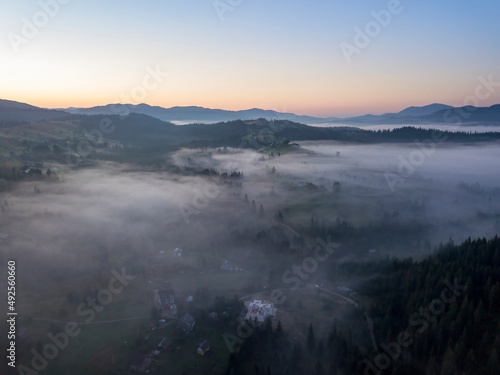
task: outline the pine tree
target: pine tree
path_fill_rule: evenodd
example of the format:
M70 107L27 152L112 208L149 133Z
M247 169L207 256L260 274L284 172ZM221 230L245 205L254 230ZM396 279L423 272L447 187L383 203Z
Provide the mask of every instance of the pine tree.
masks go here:
M425 370L425 374L428 375L438 375L439 373L439 364L434 357L432 354L427 363L427 365Z
M278 216L277 214L278 221L283 222L284 218L282 213L280 209L278 212Z
M278 320L278 324L277 326L276 333L279 337L280 336L283 334L282 324L281 326L281 322L282 321Z
M489 362L489 367L491 371L497 371L500 365L500 360L499 353L497 348L494 348L490 357Z
M335 362L332 362L329 367L328 375L337 375L338 371L337 373L337 366Z
M318 375L323 375L324 373L323 367L320 361L318 360L315 366L315 374Z
M266 321L265 327L265 331L266 335L271 335L273 332L272 323L270 318L267 318Z
M325 345L324 344L324 340L322 339L320 339L316 350L317 356L319 359L324 353L324 349Z
M294 348L293 358L299 361L302 359L302 348L300 344L296 344L295 343Z
M474 314L474 339L476 336L476 334L478 326L480 323L484 315L484 308L482 299L481 299L477 308Z
M257 364L256 363L254 364L253 373L255 375L259 375L259 369Z
M445 352L444 356L443 357L440 375L455 375L457 372L456 356L453 350L449 347L448 347Z
M467 355L467 356L465 360L464 369L467 371L474 371L476 368L476 361L474 349L471 349Z
M309 351L313 351L315 347L315 341L313 329L312 324L312 322L309 327L309 329L307 339L307 347Z

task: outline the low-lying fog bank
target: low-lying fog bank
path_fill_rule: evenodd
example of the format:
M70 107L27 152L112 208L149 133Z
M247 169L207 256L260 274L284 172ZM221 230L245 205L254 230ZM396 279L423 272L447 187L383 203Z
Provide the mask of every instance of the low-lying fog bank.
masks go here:
M141 172L136 167L111 163L99 163L93 167L73 170L58 176L59 182L23 182L14 190L2 196L2 211L0 215L0 231L3 235L2 246L5 254L26 255L24 266L35 277L47 274L47 268L57 273L84 271L93 267L107 254L149 253L180 247L209 251L215 247L223 251L232 248L243 253L252 247L252 243L237 242L229 233L240 233L252 238L260 231L271 227L281 211L284 222L292 229L307 237L303 228L309 227L311 218L332 226L340 219L357 226L392 224L387 218L395 218L406 225L424 225L430 229L423 241L428 240L434 245L450 238L458 242L468 237L493 236L499 231L500 207L500 149L497 144L467 145L442 144L426 150L416 145L348 145L331 142L301 142L301 149L275 157L251 151L230 149L181 150L169 156L168 160L179 167L179 172ZM259 219L250 213L253 200L256 212L262 204L265 215ZM234 178L222 176L233 172L242 173ZM408 249L401 249L401 256L408 256Z
M310 126L321 127L357 127L364 130L370 130L374 131L381 130L389 130L401 128L405 126L411 126L424 129L435 129L443 131L460 132L470 132L474 133L476 132L480 133L485 132L500 132L500 127L497 125L458 125L450 123L451 124L410 124L406 125L396 124L385 124L367 125L347 123L323 123L319 124L306 124Z

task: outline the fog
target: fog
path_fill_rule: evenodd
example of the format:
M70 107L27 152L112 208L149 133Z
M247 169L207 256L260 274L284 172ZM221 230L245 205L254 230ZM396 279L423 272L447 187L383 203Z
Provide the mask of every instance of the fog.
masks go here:
M169 163L199 171L210 167L222 173L243 172L240 186L234 186L213 176L174 174L163 171L144 172L133 166L110 163L101 163L89 168L61 171L57 182L27 182L2 197L1 232L9 236L2 241L7 254L26 254L31 262L43 261L44 257L63 257L75 269L84 270L96 253L107 252L126 255L133 249L145 253L185 246L205 248L207 243L216 243L224 249L228 229L241 232L268 227L276 213L289 205L302 206L288 215L288 223L307 226L311 215L330 223L338 216L356 225L372 224L382 219L382 212L397 212L405 219L432 225L429 236L434 245L451 237L457 241L470 236L492 236L498 228L500 177L500 148L497 144L475 145L438 145L408 168L411 152L420 150L418 146L388 144L376 145L348 145L331 142L301 142L302 148L293 153L272 157L251 151L181 150L168 157ZM341 184L344 203L328 207L306 206L312 196L331 195L336 180ZM241 216L242 202L245 194L258 205L262 203L267 214L265 219L258 220L247 213ZM414 213L411 204L425 204L425 212ZM313 183L319 191L303 190L306 183ZM51 268L57 268L57 262L50 261ZM34 185L40 190L34 193Z
M125 269L127 274L138 277L137 294L122 294L124 306L140 304L136 309L146 316L152 305L152 290L170 283L179 295L188 295L203 286L210 285L210 298L201 306L209 306L216 295L258 293L271 288L286 288L281 275L310 254L317 238L322 236L341 245L333 257L319 267L308 281L335 288L341 286L355 287L361 281L344 274L335 274L338 264L390 257L422 257L432 252L437 245L450 239L459 242L469 237L493 237L500 228L500 147L493 143L475 145L427 144L427 148L413 144L350 145L333 142L303 142L284 153L266 153L237 149L183 149L163 156L163 166L148 169L131 164L103 162L71 169L61 165L49 166L57 171L57 176L43 181L25 181L2 195L0 218L2 258L17 260L20 288L33 291L42 285L49 288L55 301L46 305L29 293L19 296L20 310L36 303L38 307L26 314L33 318L56 318L66 311L74 315L75 304L65 297L71 289L83 300L88 288L97 288L109 278L111 270ZM228 282L218 269L224 260L231 260L245 271L238 278ZM176 248L184 249L184 262L180 267L173 253ZM34 332L27 345L32 345L37 336ZM116 313L120 317L127 316L122 308ZM258 213L261 203L264 213Z
M470 132L474 133L489 132L499 132L500 130L497 125L465 125L452 123L420 124L409 124L405 125L399 124L363 124L341 123L314 123L306 125L320 127L357 127L361 129L374 131L381 130L390 130L400 128L404 126L410 126L423 129L434 129L443 131L458 132Z

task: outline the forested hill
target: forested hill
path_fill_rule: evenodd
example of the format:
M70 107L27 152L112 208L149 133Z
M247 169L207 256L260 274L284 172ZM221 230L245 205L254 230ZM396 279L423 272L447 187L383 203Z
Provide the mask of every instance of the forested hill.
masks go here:
M451 243L440 247L436 254L422 261L400 260L357 267L358 273L363 276L376 271L381 275L365 284L358 294L359 308L339 324L332 322L333 330L329 333L314 332L314 321L310 327L307 342L303 345L295 343L280 328L273 332L269 326L255 333L243 343L241 350L230 358L227 374L336 374L447 375L484 375L498 373L500 362L500 238L469 240L458 246ZM373 321L376 350L367 326L365 316Z
M395 261L386 269L387 275L367 284L362 293L368 295L367 313L374 321L375 336L381 344L397 341L399 335L409 331L409 338L413 341L386 373L397 374L451 374L492 374L499 370L500 348L500 238L496 237L491 240L482 239L473 241L469 240L458 246L450 244L441 247L436 255L420 262L404 261ZM369 359L374 363L378 352L374 351Z
M411 127L404 127L392 130L374 131L363 130L355 127L331 127L327 128L310 126L285 120L278 120L270 121L263 119L254 120L223 122L209 125L203 124L196 124L177 126L143 115L132 114L123 119L118 116L82 116L81 126L87 131L99 129L99 125L103 120L111 121L113 131L104 137L137 146L155 146L169 144L173 144L197 147L218 147L225 146L257 148L285 140L291 142L309 140L331 140L364 143L401 142L413 142L417 139L438 142L478 142L500 140L500 133L493 132L485 133L472 133L430 130Z
M68 118L32 123L21 121L0 121L0 151L4 155L9 155L10 160L32 160L41 162L52 160L64 162L69 159L80 158L92 159L112 158L116 155L123 160L134 162L138 152L150 156L183 147L191 148L208 147L229 147L248 148L258 150L284 146L288 148L301 141L318 141L325 140L363 144L388 143L411 143L415 142L434 143L450 142L465 143L495 142L500 140L500 132L472 133L444 131L407 127L390 130L369 131L353 127L332 127L326 128L310 126L285 120L270 121L262 119L245 121L241 120L214 124L195 124L179 126L145 115L132 113L127 116L112 115L108 116L97 115L91 116L65 114ZM91 150L91 153L82 153L77 150Z

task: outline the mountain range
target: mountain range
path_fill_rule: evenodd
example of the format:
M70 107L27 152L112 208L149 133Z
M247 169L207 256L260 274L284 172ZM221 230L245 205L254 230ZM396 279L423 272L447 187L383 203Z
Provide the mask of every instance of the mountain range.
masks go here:
M255 108L246 110L234 111L193 106L167 108L145 104L111 104L87 108L46 109L22 103L6 100L0 100L0 121L25 121L34 122L44 120L68 119L73 115L113 115L126 116L132 113L146 115L160 120L179 124L196 123L213 123L238 120L249 120L262 118L268 120L287 120L300 123L316 125L339 124L359 125L382 124L399 124L403 125L426 124L454 124L459 123L491 125L500 125L500 104L487 107L475 107L471 106L457 107L436 103L419 107L413 106L396 113L389 113L378 115L369 114L361 116L343 118L331 117L324 118L299 115Z
M225 121L244 120L249 120L261 118L269 120L287 120L307 124L343 124L358 125L381 124L433 124L454 123L458 122L472 124L476 123L487 124L500 124L500 104L489 107L453 107L448 105L436 103L419 107L413 106L396 113L389 113L378 115L368 115L344 118L334 117L323 118L299 115L255 108L246 110L233 111L192 106L186 107L176 107L166 108L144 104L133 105L129 104L116 104L87 108L69 108L60 110L73 114L88 115L110 115L114 114L123 115L134 113L147 115L165 121L181 123L213 123Z

